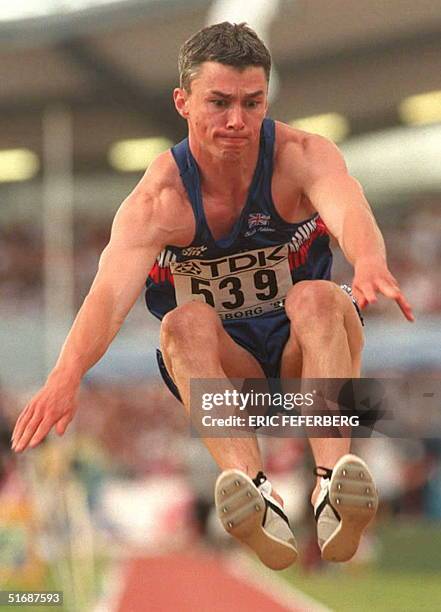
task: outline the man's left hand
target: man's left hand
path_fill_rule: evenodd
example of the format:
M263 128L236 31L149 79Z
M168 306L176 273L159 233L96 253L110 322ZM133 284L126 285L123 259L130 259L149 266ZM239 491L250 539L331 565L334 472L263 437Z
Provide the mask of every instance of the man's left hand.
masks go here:
M400 289L397 281L390 272L387 266L386 261L382 258L364 258L361 260L357 261L354 267L355 271L352 287L354 295L361 309L365 308L369 304L377 303L377 293L381 293L387 297L396 301L407 320L413 322L415 319L411 307L405 298Z

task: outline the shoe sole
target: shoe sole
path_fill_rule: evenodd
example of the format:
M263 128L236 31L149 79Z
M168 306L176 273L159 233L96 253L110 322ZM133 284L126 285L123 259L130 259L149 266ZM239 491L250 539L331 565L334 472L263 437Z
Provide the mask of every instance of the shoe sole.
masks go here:
M350 560L357 551L363 532L375 516L378 506L378 495L372 475L364 461L354 455L349 454L342 457L335 465L329 487L329 497L332 505L338 513L341 519L338 528L326 541L322 548L322 558L327 561L336 562L344 562Z
M267 532L262 525L265 512L265 500L251 479L245 474L239 470L231 469L223 472L217 479L215 489L215 499L218 516L225 530L237 539L252 549L266 566L275 570L285 569L295 562L298 554L296 548L288 542L278 539Z

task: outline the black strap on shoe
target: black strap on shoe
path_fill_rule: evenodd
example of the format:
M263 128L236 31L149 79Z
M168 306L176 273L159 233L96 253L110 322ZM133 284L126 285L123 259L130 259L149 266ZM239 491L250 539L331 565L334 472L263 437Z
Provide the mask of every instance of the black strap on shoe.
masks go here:
M265 502L265 512L263 518L262 524L264 525L266 520L268 509L269 507L284 520L288 526L289 528L290 526L289 521L287 515L276 505L264 496L262 496Z
M316 466L313 471L314 475L318 477L322 477L326 479L330 479L332 477L333 471L334 470L321 466Z
M261 471L259 471L256 476L253 480L253 483L258 487L268 480L265 474Z
M317 522L322 512L326 506L328 504L338 521L342 520L340 516L331 503L329 497L329 493L326 493L325 497L324 498L317 508L314 515L315 517L316 522Z
M262 524L264 524L266 519L268 508L270 508L284 520L287 524L290 527L288 518L281 508L280 508L265 496L263 494L262 496L265 502L265 512L263 518ZM253 479L253 483L258 487L268 480L266 476L262 471L259 471L255 478Z
M329 505L335 516L340 522L341 518L331 503L329 497L329 493L327 492L324 498L317 508L314 515L317 522L326 505ZM313 471L315 476L320 477L327 479L331 478L334 470L321 466L316 466Z

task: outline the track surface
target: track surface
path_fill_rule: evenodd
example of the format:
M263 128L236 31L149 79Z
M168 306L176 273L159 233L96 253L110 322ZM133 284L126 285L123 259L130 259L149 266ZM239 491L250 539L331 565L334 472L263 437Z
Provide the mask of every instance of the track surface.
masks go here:
M280 612L307 612L305 607L294 605L287 607L272 599L271 593L266 594L252 585L231 574L221 560L213 556L200 555L173 554L173 555L134 559L128 564L123 588L116 608L118 612Z

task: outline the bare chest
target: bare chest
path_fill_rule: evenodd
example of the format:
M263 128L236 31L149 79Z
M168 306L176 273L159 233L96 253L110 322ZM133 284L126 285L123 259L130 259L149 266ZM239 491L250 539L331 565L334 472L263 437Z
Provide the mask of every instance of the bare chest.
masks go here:
M228 236L239 221L243 210L246 204L246 194L243 201L232 195L230 197L226 196L213 198L214 197L202 197L205 217L207 224L214 239L218 240Z
M239 221L247 202L248 194L244 193L239 197L232 194L219 197L208 197L202 193L202 198L205 217L207 224L214 239L219 240L229 235ZM278 214L289 223L296 223L310 217L314 212L312 205L303 193L302 189L286 181L280 180L274 177L271 190L273 203Z

